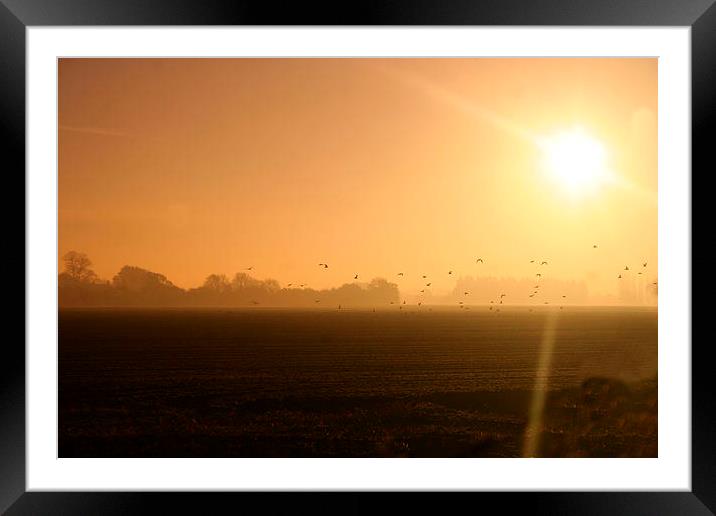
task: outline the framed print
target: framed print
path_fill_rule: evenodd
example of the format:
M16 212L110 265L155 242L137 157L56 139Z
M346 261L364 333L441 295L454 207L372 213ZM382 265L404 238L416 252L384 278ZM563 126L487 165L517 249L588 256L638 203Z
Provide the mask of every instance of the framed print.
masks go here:
M8 340L8 375L3 379L2 506L10 514L152 511L149 501L191 512L215 499L258 490L270 511L286 510L265 497L283 491L352 491L320 503L327 512L372 510L374 491L460 491L553 512L709 514L716 506L708 343L692 338L691 267L691 169L711 162L706 133L713 125L716 8L708 2L567 6L559 1L536 4L369 5L353 18L315 5L272 10L254 3L149 3L131 13L117 4L6 2L2 5L3 130L12 169L25 170L25 340ZM314 510L316 502L298 492L281 498L292 509ZM189 500L175 491L233 492Z

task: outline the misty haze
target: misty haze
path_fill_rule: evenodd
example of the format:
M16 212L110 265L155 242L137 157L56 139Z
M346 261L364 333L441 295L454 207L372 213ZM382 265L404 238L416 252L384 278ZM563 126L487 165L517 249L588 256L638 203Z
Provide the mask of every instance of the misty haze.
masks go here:
M658 260L657 253L657 60L644 58L362 59L59 59L58 425L60 457L657 457Z

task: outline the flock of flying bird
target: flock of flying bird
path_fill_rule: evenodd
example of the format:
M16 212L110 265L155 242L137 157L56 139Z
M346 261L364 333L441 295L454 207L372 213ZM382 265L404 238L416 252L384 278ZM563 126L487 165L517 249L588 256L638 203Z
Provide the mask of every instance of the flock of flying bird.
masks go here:
M497 299L490 301L489 311L495 309L496 313L500 311L500 308L493 305L503 305L503 298L507 297L506 293L501 293ZM537 279L537 283L533 288L535 289L528 296L532 298L539 293L540 283L543 273L539 272L534 275ZM465 305L463 301L458 302L460 309L470 310L470 307ZM306 284L295 285L289 282L286 287L292 287L296 286L303 288L307 286ZM328 263L319 263L318 266L324 269L329 269ZM544 260L538 262L540 266L549 265L548 261ZM477 264L484 263L483 258L477 258L475 262ZM646 268L649 262L642 262L642 268ZM398 272L397 277L404 277L404 272ZM428 281L424 286L429 287L432 285L432 281ZM359 280L359 274L356 273L352 279ZM470 291L464 291L463 295L466 296L470 295ZM530 260L530 264L535 264L539 260ZM254 267L247 267L246 271L252 271ZM628 264L623 270L630 271ZM453 271L449 270L447 275L453 275ZM617 279L622 279L622 274L617 275ZM422 279L428 279L427 275L423 274ZM421 306L423 301L419 301L416 306ZM320 303L320 299L316 299L314 303ZM595 243L592 248L597 249L598 247ZM549 301L544 301L545 306L549 304ZM638 275L643 275L642 271L638 271ZM424 287L419 293L425 293ZM402 305L406 305L406 301L402 300ZM563 299L567 297L566 295L561 295ZM563 305L558 307L563 310ZM657 282L653 282L653 285L657 285ZM390 304L396 304L392 300ZM341 304L337 308L342 309ZM398 307L402 310L402 306ZM530 311L534 310L530 307Z

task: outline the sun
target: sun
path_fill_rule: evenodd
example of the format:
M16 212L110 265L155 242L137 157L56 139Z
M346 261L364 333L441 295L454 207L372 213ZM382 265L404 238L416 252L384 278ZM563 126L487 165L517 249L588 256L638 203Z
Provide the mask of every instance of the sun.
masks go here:
M609 180L611 175L607 166L607 151L602 143L585 132L582 128L577 127L570 130L559 132L551 136L541 139L539 143L543 160L542 164L545 172L572 196L581 196L594 192L602 185Z

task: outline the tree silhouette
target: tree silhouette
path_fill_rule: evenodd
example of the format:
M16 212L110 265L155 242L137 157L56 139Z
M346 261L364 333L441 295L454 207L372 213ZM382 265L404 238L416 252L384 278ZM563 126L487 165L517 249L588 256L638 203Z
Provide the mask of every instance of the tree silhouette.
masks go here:
M86 254L74 251L70 251L63 256L63 258L65 269L65 273L72 279L83 282L93 282L98 278L94 271L90 269L92 263Z
M224 274L210 274L206 279L203 285L203 288L219 294L227 292L232 288L227 278Z

